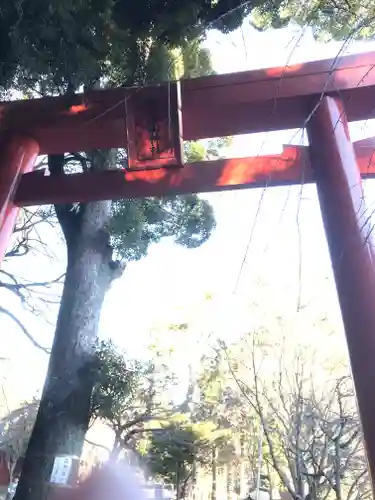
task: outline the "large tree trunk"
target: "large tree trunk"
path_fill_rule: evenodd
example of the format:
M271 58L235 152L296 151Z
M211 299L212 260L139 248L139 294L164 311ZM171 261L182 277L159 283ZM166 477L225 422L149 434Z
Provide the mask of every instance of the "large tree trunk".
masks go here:
M217 447L214 445L211 452L212 453L211 458L211 500L216 500L217 492Z
M94 363L94 343L97 338L99 319L104 298L113 277L112 253L110 248L107 227L110 214L110 202L105 201L80 206L78 211L64 205L55 208L67 242L68 265L52 350L47 375L38 413L27 451L15 500L45 500L51 488L50 479L55 457L65 455L80 457L90 418L90 402L94 379L93 375ZM64 157L51 157L49 162L51 175L62 173ZM98 153L102 161L106 158L102 153Z
M334 444L335 446L335 453L334 470L335 492L336 496L336 500L342 500L341 474L341 456L340 437L338 436L335 440Z
M178 462L177 461L176 468L176 500L181 500L181 464Z
M226 464L226 471L227 475L226 478L227 498L229 500L233 500L233 463L232 461Z
M118 460L122 451L121 441L120 437L116 436L115 437L115 438L113 446L110 454L109 459L112 463L117 463Z

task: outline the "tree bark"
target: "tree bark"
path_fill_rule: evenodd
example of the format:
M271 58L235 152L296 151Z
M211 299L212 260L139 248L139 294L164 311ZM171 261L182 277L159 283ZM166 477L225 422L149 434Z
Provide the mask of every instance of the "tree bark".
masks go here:
M50 481L55 456L67 455L80 457L86 433L89 425L91 396L94 382L94 344L97 338L99 320L104 298L112 279L112 252L109 245L109 235L106 230L110 214L110 202L105 201L80 206L78 211L64 205L55 208L66 239L68 260L67 270L50 359L45 383L38 413L27 451L19 483L14 500L44 500L49 496L52 487ZM49 157L51 175L63 171L64 157Z
M217 449L215 445L214 445L212 449L211 466L212 479L211 484L211 500L216 500L217 492Z
M191 496L192 500L194 500L196 499L196 495L197 475L197 470L198 464L196 460L195 459L192 465L191 485Z
M117 436L115 436L115 440L110 454L109 460L113 463L117 463L118 460L122 450L121 441L121 439Z
M181 469L181 464L178 462L177 461L176 468L176 500L181 500L181 479L180 475Z
M227 489L227 496L228 500L233 500L233 463L232 461L228 464L227 465L226 469L227 475L227 481L226 485Z
M334 465L335 487L336 500L342 500L341 476L341 458L340 437L338 436L335 440L334 444L335 446L335 461Z

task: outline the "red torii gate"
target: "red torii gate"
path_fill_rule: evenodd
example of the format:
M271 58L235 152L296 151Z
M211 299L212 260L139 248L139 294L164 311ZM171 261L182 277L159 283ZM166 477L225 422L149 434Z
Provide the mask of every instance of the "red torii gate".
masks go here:
M366 142L353 146L349 136L347 122L375 118L375 52L360 55L287 67L200 78L154 87L92 91L74 98L62 97L0 103L0 260L13 228L19 206L162 195L316 182L340 303L372 477L375 477L375 263L371 239L370 214L365 210L361 177L375 177L374 144ZM306 127L309 140L309 148L287 146L281 155L211 161L183 165L181 159L182 137L186 140L295 128ZM47 176L42 171L31 172L38 154L52 154L113 147L127 147L130 167L123 170L67 175L59 177Z

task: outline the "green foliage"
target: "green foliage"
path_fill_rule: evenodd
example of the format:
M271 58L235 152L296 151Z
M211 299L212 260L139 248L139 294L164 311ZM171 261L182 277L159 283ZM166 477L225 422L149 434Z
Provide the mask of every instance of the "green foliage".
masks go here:
M208 240L215 225L215 221L212 208L207 202L192 194L192 195L163 198L133 199L125 199L112 204L112 216L110 224L111 243L117 257L128 261L137 260L146 255L150 245L158 242L164 237L172 237L177 244L190 248L196 248Z
M194 162L198 162L206 159L206 149L203 143L201 142L186 142L184 145L184 151L185 161L193 163Z
M93 417L103 419L111 422L120 419L126 408L132 405L137 395L142 379L147 371L147 368L136 361L126 359L123 353L117 350L112 341L103 341L97 346L96 353L96 371L95 378L96 382L92 394L92 411Z
M371 2L364 2L357 0L312 0L302 4L298 1L278 2L268 0L252 11L252 21L254 26L260 29L281 28L293 22L301 26L312 26L315 37L321 41L326 42L332 39L337 40L343 40L348 38L359 39L370 39L374 34L375 5Z
M111 0L100 2L82 1L42 0L26 0L13 2L9 0L2 3L0 18L0 30L2 39L0 43L0 86L14 85L14 77L19 85L29 87L37 83L49 90L54 88L64 91L71 85L75 88L100 76L105 69L104 64L110 50L111 36L111 16L112 4Z
M207 160L213 160L218 159L222 157L222 153L228 148L229 148L232 142L232 137L223 137L221 138L212 139L207 141L187 142L184 143L184 158L186 162L197 162Z
M145 68L145 81L150 84L174 80L176 69L179 65L177 54L165 45L157 41L152 44Z
M243 18L249 11L248 3L241 0L219 0L214 2L210 0L197 0L186 2L177 2L161 0L141 0L137 3L120 0L115 7L115 20L123 30L128 31L134 36L142 38L149 36L159 39L164 43L168 43L178 45L181 40L195 38L208 24L222 31L229 31L239 26ZM231 11L227 23L226 16Z
M152 362L142 362L127 359L123 352L119 350L111 341L101 341L96 348L96 364L95 383L92 398L92 418L101 420L114 432L115 440L112 452L113 458L118 456L124 447L145 448L148 442L147 434L160 427L160 420L163 421L170 412L170 405L165 393L168 388L174 384L174 379L168 367L160 360L161 354L157 351L149 354L155 354Z
M176 324L172 324L168 326L169 331L180 332L187 332L189 327L188 323L180 323Z
M206 463L208 459L207 453L210 448L211 443L215 434L211 425L206 423L198 424L191 423L184 416L176 417L174 421L163 428L154 432L150 440L150 444L147 455L147 460L148 466L151 472L156 478L161 479L166 483L178 488L181 483L184 484L191 474L191 468L195 462Z
M197 38L184 42L178 49L181 58L182 60L181 71L175 73L175 78L191 78L207 76L214 74L210 53L207 48L202 48L201 42L201 38Z
M232 137L223 137L219 138L208 140L206 155L206 159L217 159L222 157L222 153L228 148L232 145L233 139Z
M145 64L145 81L148 83L159 83L164 81L177 80L183 78L192 78L214 74L210 53L207 49L202 47L203 38L199 37L191 40L185 41L178 47L171 48L162 43L158 40L152 44L150 51Z
M241 4L243 0L220 0L216 2L201 0L179 2L160 0L141 0L137 2L105 0L3 0L0 11L0 87L38 88L47 93L78 89L83 85L89 85L101 78L106 78L115 83L141 83L144 78L144 66L150 50L150 39L171 46L177 46L201 35L207 27L220 17L217 28L226 31L237 27L248 9L240 8L231 13L226 24L225 14ZM205 57L202 52L202 64Z
M172 237L177 244L190 248L196 248L208 240L215 225L214 215L211 206L194 194L183 196L142 199L129 199L117 201L112 204L112 216L110 226L111 242L117 258L128 260L138 260L146 255L151 244L159 242L163 237ZM213 72L210 56L206 49L202 49L200 37L183 42L181 46L172 50L159 40L152 44L145 66L145 79L149 84L177 78L207 75ZM228 138L209 141L207 149L203 144L198 142L185 144L185 160L190 161L202 161L215 151L219 153L227 144Z
M125 199L113 202L109 228L111 245L114 250L114 258L129 261L139 260L146 255L151 244L159 242L163 237L171 237L177 244L190 248L196 248L207 241L216 225L212 208L206 201L193 194L182 196L141 199ZM184 75L206 74L212 72L211 62L208 53L202 49L200 38L184 43L182 47L172 50L158 42L152 45L150 54L146 64L146 79L148 83L160 82L173 76L173 71L180 71ZM229 138L208 141L207 146L202 143L186 143L185 148L185 156L187 161L199 161L219 156L221 150L227 145ZM77 155L70 156L65 171L82 169L84 164L86 169L91 167L91 160L89 155L82 153L79 158ZM119 166L124 159L119 153L117 160ZM204 54L204 65L200 54Z

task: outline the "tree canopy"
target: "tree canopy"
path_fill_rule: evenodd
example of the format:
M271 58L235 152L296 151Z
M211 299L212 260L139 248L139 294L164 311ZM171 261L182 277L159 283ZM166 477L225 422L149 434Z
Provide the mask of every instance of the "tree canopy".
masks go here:
M136 200L128 199L112 204L112 215L110 223L111 241L117 256L128 261L137 260L146 254L150 243L156 243L166 236L173 237L175 242L189 248L195 248L207 241L215 224L213 210L209 204L195 195L166 198L157 198Z
M81 85L91 85L102 77L118 83L137 83L137 75L147 59L153 39L170 47L178 46L202 35L207 26L211 26L226 32L238 27L249 10L249 3L242 0L201 0L178 2L162 0L141 0L137 3L124 0L117 1L109 0L101 1L89 0L71 1L53 0L29 0L17 1L5 0L0 11L0 87L38 88L42 92L61 92L77 90Z
M194 467L197 463L204 464L208 462L208 456L207 452L210 448L213 435L211 427L203 423L193 423L185 419L176 420L166 426L152 433L148 450L147 451L147 464L150 471L156 479L162 480L166 484L171 485L177 490L177 499L184 498L186 491L186 487L194 472Z
M252 24L259 29L277 28L286 27L291 21L303 27L311 25L315 37L322 42L326 42L330 40L369 39L374 35L375 8L373 3L354 0L326 0L320 1L312 0L302 3L294 0L286 2L275 2L271 0L267 0L252 11Z
M227 33L239 27L246 16L251 15L252 25L260 29L278 28L294 22L302 26L310 25L319 39L369 38L374 34L374 8L371 2L364 3L356 0L327 0L320 2L312 0L302 5L298 1L287 2L280 0L254 0L250 2L242 0L200 0L175 2L167 0L141 0L135 3L126 0L112 1L82 0L78 1L46 0L4 0L0 12L0 87L7 88L33 89L43 93L59 93L78 90L83 85L90 85L102 78L116 85L143 83L149 78L144 69L155 44L165 48L177 47L203 37L206 29L211 28Z

